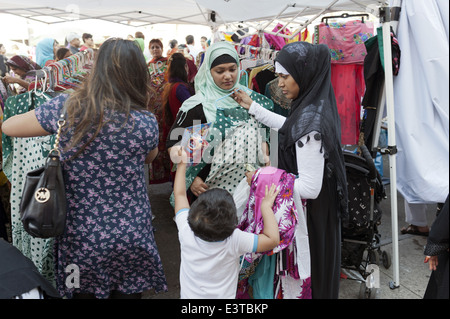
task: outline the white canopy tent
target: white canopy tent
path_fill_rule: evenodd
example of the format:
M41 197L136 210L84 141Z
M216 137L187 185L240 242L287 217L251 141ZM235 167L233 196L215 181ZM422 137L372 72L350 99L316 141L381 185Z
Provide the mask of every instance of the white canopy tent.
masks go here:
M224 24L231 24L239 22L258 22L270 20L275 18L290 19L291 23L302 24L326 13L340 11L365 12L370 9L373 13L377 11L377 7L386 1L366 0L323 0L305 1L279 0L275 1L269 0L207 0L133 1L104 0L92 1L88 0L68 1L41 0L37 1L31 0L13 1L7 0L0 3L0 12L12 14L33 20L51 24L62 23L76 20L97 19L137 27L160 23L208 25L212 27ZM304 17L309 17L306 21Z
M397 30L397 21L391 21L390 8L386 1L366 0L199 0L138 1L93 0L27 0L17 1L5 0L0 3L0 13L8 13L34 20L53 24L76 20L97 19L138 27L152 24L165 23L206 25L214 29L223 24L236 29L240 23L253 27L257 32L270 32L270 23L276 20L281 20L295 29L294 35L322 16L331 12L366 12L379 17L383 27L384 43L390 43L390 26ZM434 136L439 136L439 146L432 145L433 155L439 156L439 169L442 175L433 174L432 178L440 180L436 185L428 177L431 167L414 165L416 180L427 180L426 187L439 188L435 193L448 194L448 113L449 109L448 86L449 79L448 60L448 0L433 0L429 1L417 0L392 0L391 7L402 8L401 24L398 35L401 49L403 49L401 39L416 35L409 34L409 24L415 16L411 11L424 13L412 7L419 6L427 13L423 27L433 26L432 34L424 35L420 40L423 47L430 46L436 41L434 32L446 27L446 38L439 36L438 41L444 41L441 46L447 50L439 56L439 75L443 75L442 79L436 80L444 90L444 94L431 89L421 95L421 89L414 89L416 96L420 95L420 102L427 101L422 106L432 113L432 122L423 123L429 131L420 133L429 137L425 142L430 143ZM404 116L408 111L398 112L394 107L394 102L405 108L410 106L403 103L408 96L413 96L407 84L400 85L400 79L395 79L398 83L394 86L391 63L386 63L385 94L388 118L388 145L390 165L393 260L393 281L390 288L399 287L398 237L396 145L396 132L404 132L404 125L409 123L402 120L397 122L396 115ZM414 135L402 134L402 144L397 148L408 155L408 147L419 147L422 153L427 153L429 145L408 144L406 140L416 140ZM408 73L416 67L413 56L411 61L402 65L400 72ZM400 189L406 191L411 176L400 176ZM385 61L391 61L391 46L385 44L384 49ZM409 80L415 82L422 74L411 74ZM415 161L414 156L404 156L410 161ZM431 73L431 77L438 76L436 68L432 68L436 73ZM402 58L410 54L406 51L402 51ZM402 168L402 174L412 174ZM429 62L430 55L421 62ZM419 99L408 99L413 104ZM409 109L409 115L414 117L414 113ZM413 49L413 46L407 46L406 50ZM401 165L408 165L406 160ZM435 123L442 124L436 128ZM427 201L423 196L420 200ZM410 195L401 193L406 197Z

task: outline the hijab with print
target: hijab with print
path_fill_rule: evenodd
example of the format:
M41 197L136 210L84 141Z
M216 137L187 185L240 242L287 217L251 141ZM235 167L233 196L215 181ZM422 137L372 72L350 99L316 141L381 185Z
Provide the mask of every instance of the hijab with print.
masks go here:
M55 39L51 38L45 38L38 43L36 47L36 62L42 67L44 67L46 62L50 60L54 60L55 59L54 54L54 47Z
M312 138L321 139L324 156L326 160L325 177L331 172L335 174L337 181L337 190L340 200L341 214L347 214L347 184L343 156L340 143L341 139L340 121L334 93L331 82L331 74L330 53L327 45L315 45L305 42L295 42L285 46L277 55L276 62L280 63L295 80L300 89L298 97L292 101L290 113L284 124L279 131L279 167L298 175L295 144L300 138L314 131L320 132Z
M205 54L204 61L199 69L195 79L195 90L196 94L184 102L179 111L186 112L198 105L202 104L205 115L208 122L214 122L216 118L216 113L217 107L224 108L232 108L240 106L232 97L224 97L229 94L235 89L242 89L248 92L252 91L242 85L240 85L238 79L232 89L225 90L216 85L211 74L211 67L214 61L219 57L226 54L234 58L237 65L237 74L240 74L239 57L233 45L225 42L218 42L209 47Z
M11 67L19 68L23 70L28 74L32 71L41 69L41 67L33 61L27 57L22 55L16 55L7 60L6 64L7 64ZM27 75L25 75L21 78L23 78Z

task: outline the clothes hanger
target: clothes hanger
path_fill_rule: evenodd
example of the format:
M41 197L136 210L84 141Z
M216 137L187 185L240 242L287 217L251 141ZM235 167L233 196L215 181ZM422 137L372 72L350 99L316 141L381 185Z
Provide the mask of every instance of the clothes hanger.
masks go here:
M336 16L327 16L322 18L321 21L321 22L325 22L326 25L328 25L328 19L341 18L345 18L343 19L354 17L361 17L362 20L361 21L362 23L366 23L364 21L365 16L368 20L369 19L369 15L367 14L353 14L343 13L343 14Z
M234 94L235 93L234 90L233 91L224 96L219 98L215 100L214 104L215 108L219 110L223 110L223 108L218 106L218 102L219 102L224 99L225 99L230 96ZM250 95L252 91L248 89L246 89L245 92ZM235 91L239 91L242 89L238 89Z

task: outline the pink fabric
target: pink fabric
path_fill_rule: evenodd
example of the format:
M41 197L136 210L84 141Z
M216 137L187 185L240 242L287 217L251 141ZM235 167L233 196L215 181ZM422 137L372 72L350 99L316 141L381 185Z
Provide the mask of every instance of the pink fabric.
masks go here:
M280 244L271 251L265 253L270 255L284 249L292 242L298 218L297 210L293 198L293 193L295 176L275 167L264 167L257 170L252 179L252 184L250 190L250 196L240 222L238 228L244 231L256 234L260 234L264 228L261 212L261 204L265 194L265 185L269 187L274 184L281 189L275 200L273 207L274 214L279 216Z
M286 42L285 38L265 33L265 35L264 33L266 39L273 49L278 51L282 49L285 46ZM279 23L278 24L278 25L271 31L275 33L283 27L283 25ZM282 34L286 34L287 30L286 29L279 33Z
M357 20L344 23L321 23L319 26L318 43L322 44L326 44L329 46L332 58L332 63L341 64L363 64L367 51L364 42L370 38L373 37L374 31L373 23L369 22L362 23L361 21Z
M331 69L331 79L336 99L338 111L341 121L341 144L354 145L358 144L360 132L360 125L361 103L365 91L364 70L364 66L357 64L332 64Z

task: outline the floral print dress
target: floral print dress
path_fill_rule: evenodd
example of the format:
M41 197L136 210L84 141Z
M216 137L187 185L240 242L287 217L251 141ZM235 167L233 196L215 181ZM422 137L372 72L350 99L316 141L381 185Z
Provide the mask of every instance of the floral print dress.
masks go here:
M259 169L253 174L249 198L245 209L238 225L238 229L256 234L262 233L264 226L261 211L261 204L265 194L265 186L269 187L274 183L280 191L274 202L273 210L278 223L280 238L280 244L271 251L260 253L249 253L244 255L241 261L241 268L237 290L237 299L245 299L263 295L276 299L311 299L310 277L301 278L298 268L296 233L297 226L301 221L302 214L298 214L293 195L295 176L277 168L268 166ZM274 266L268 268L264 259L269 256L269 260L274 258ZM259 271L261 267L266 269Z
M56 284L61 295L70 299L74 293L92 293L98 298L107 298L112 290L127 294L142 292L153 288L156 292L167 291L167 285L153 233L153 227L151 221L151 208L144 176L144 161L147 154L158 145L158 127L155 117L148 111L132 111L127 121L124 114L112 113L106 115L110 120L101 130L99 134L80 156L70 159L77 149L65 150L73 133L70 129L64 131L60 141L61 157L63 164L68 210L65 233L55 239L55 252ZM66 98L63 94L36 108L36 116L41 126L48 132L55 133L57 129L57 121ZM79 271L79 281L73 280L74 270Z

